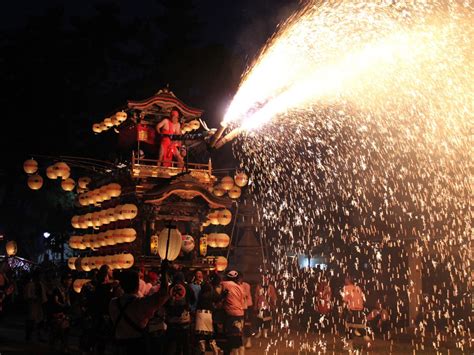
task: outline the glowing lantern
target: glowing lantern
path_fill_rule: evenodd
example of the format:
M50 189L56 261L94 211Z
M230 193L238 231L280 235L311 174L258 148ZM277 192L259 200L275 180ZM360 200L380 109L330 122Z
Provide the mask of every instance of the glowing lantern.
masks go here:
M218 197L220 197L224 195L226 191L222 188L220 184L218 185L216 185L213 190L213 194Z
M90 238L90 247L91 249L95 249L100 247L100 243L99 242L97 239L97 235L91 235Z
M121 210L123 206L124 205L117 205L114 209L115 214L116 218L116 220L123 220L126 218L124 217L126 216L122 215Z
M205 227L209 226L211 223L209 219L208 219L204 222L203 222L202 226Z
M103 200L109 200L111 197L109 193L108 187L109 186L105 185L101 187L100 186L99 190L101 194Z
M195 243L193 237L190 235L182 235L182 244L181 249L184 253L188 253L194 249L195 245Z
M212 248L216 248L217 246L217 234L215 233L210 233L207 237L207 245Z
M232 215L231 211L227 210L228 209L224 209L219 211L218 212L218 220L219 224L224 225L224 226L229 224L230 223L232 219Z
M117 220L115 213L115 212L114 208L110 208L106 210L107 216L107 218L109 222L113 222Z
M30 160L26 160L23 165L24 171L28 174L33 174L37 172L38 168L38 163L33 159L28 159Z
M160 233L159 237L158 248L159 254L162 259L172 261L177 258L179 254L181 249L182 239L180 232L176 228L170 227L165 227Z
M89 192L85 194L87 201L87 205L95 204L96 203L95 196L91 190L90 192Z
M69 239L68 243L71 248L76 249L77 245L76 247L76 238L75 236L71 236Z
M82 237L82 241L84 245L86 248L90 248L91 246L91 240L92 236L88 234Z
M85 222L87 226L87 227L91 227L93 226L92 221L92 213L88 213L84 215Z
M91 270L90 266L90 262L89 257L85 257L80 259L81 261L80 260L82 270L87 272Z
M30 189L34 190L38 190L42 187L43 183L43 179L40 175L36 175L36 174L28 177L28 179L27 183Z
M124 217L123 219L132 219L136 217L138 212L138 209L136 205L132 204L126 204L122 206L121 211L121 215L125 216Z
M49 179L57 179L58 175L57 174L54 166L48 166L46 170L46 174Z
M126 269L128 269L132 267L134 263L134 259L133 255L129 253L124 253L126 254L119 254L118 257L121 268Z
M99 213L97 212L93 212L92 215L92 224L94 228L99 227L102 225L102 224Z
M207 252L208 239L206 235L205 235L200 238L199 251L202 256L206 256Z
M102 131L102 129L101 124L97 123L95 123L92 125L92 129L94 133L101 133Z
M223 233L218 233L216 236L216 244L218 248L225 248L229 245L230 241L230 237L227 234Z
M150 250L151 254L156 255L158 255L158 243L159 237L156 235L152 235L150 238Z
M80 177L78 180L78 184L80 188L86 189L88 185L91 181L91 178L89 177Z
M137 234L135 230L136 229L130 228L124 228L126 229L122 229L123 241L129 243L135 241Z
M117 244L125 242L124 241L124 236L122 230L123 229L117 229L113 230L113 237L115 241Z
M100 189L94 189L94 190L90 192L93 196L94 201L96 202L93 202L97 204L104 201L104 197L101 192Z
M11 257L12 256L16 255L17 251L17 245L16 241L8 241L6 244L6 251L7 255Z
M68 267L72 270L76 270L75 263L77 259L77 257L72 257L68 259Z
M124 122L127 118L127 113L123 111L119 111L121 112L117 112L115 116L118 122L120 123Z
M228 259L222 256L218 256L215 261L216 270L219 271L223 271L227 268L228 264Z
M76 293L80 293L83 287L86 283L90 282L90 279L76 279L73 283L73 289Z
M85 215L80 215L82 216L78 216L78 223L80 228L82 229L86 229L88 228L88 224L86 220Z
M192 131L192 129L190 125L186 124L185 123L181 129L182 133L187 133L191 131Z
M99 269L100 269L103 264L104 266L104 257L100 256L97 256L95 260L95 264L98 270Z
M87 194L80 194L78 197L79 204L82 206L85 206L89 204L88 202L88 198Z
M111 121L114 126L116 126L120 125L120 123L117 119L116 116L112 116L111 119Z
M97 268L96 263L96 257L89 257L89 266L91 270L95 269Z
M209 219L211 224L214 225L218 225L219 223L218 216L218 212L219 211L215 210L210 212L208 216Z
M192 130L196 130L200 128L200 122L197 120L193 120L188 123L188 124L191 129Z
M101 131L104 132L108 130L108 128L105 124L104 122L100 122Z
M53 165L53 166L56 173L57 177L61 177L64 181L65 180L70 177L70 167L64 162L59 162Z
M240 172L236 174L234 178L235 182L236 185L240 187L247 185L248 181L248 177L244 172Z
M112 258L114 256L110 255L106 255L105 257L104 255L103 261L104 259L104 264L107 265L112 269L114 269L114 266Z
M72 217L71 222L72 227L78 229L76 228L80 228L79 221L79 216L76 216L76 215Z
M114 231L112 230L107 230L109 231L104 232L103 236L107 246L111 246L116 244L117 243L115 239L114 238Z
M239 186L235 186L227 192L230 198L235 199L239 198L241 195L241 188L237 187Z
M117 183L111 183L107 185L106 184L107 190L107 192L110 197L117 197L121 195L121 186Z
M122 269L121 258L121 254L115 254L117 255L113 255L111 259L112 263L114 269Z
M226 176L222 178L220 185L224 190L228 191L232 189L233 186L234 188L234 182L233 178L229 176Z
M66 191L72 191L74 189L75 185L75 181L71 178L67 178L67 179L62 181L61 184L62 189Z
M110 221L108 217L108 211L106 210L102 210L98 212L99 218L103 226L110 223Z
M114 124L112 122L111 118L105 118L104 121L105 126L108 128L110 128L114 126Z
M104 236L104 233L99 233L96 237L96 243L98 246L99 247L107 246L107 242Z

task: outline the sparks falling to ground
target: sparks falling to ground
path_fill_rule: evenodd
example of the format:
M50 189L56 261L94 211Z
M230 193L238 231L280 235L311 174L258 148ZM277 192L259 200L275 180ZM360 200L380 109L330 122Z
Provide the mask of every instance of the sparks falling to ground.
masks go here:
M457 311L466 305L462 294L468 290L470 260L469 254L471 230L469 212L471 158L469 133L472 129L474 93L473 86L473 9L469 2L435 1L410 2L398 1L364 2L313 1L287 21L263 50L255 63L246 73L224 119L225 124L243 127L244 132L234 145L235 153L252 177L254 197L260 212L261 232L271 239L272 269L279 285L287 285L290 278L301 274L286 257L288 249L296 253L325 255L332 269L332 277L340 279L345 272L355 274L368 293L392 294L398 302L392 306L402 319L407 317L400 308L407 307L408 275L406 258L395 264L388 249L396 247L416 253L423 258L425 277L442 274L431 287L423 290L447 325L438 330L460 335ZM281 312L291 318L302 308L302 301L285 291L285 308ZM294 286L312 295L306 273ZM448 287L454 287L456 296L445 294ZM392 290L380 280L393 284Z

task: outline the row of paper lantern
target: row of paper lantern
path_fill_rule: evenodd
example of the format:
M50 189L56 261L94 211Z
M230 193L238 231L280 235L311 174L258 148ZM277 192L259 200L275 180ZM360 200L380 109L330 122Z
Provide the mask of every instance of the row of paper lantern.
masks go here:
M219 197L224 196L226 192L230 198L235 199L239 198L241 194L241 187L247 186L248 180L248 176L243 172L238 172L234 177L228 176L223 177L219 183L212 187L212 192L215 196Z
M204 236L208 237L207 238L207 244L209 247L216 248L225 248L229 246L230 241L230 237L225 233L211 233Z
M207 217L207 221L203 223L203 226L206 227L210 225L210 224L215 225L222 225L226 226L227 225L231 222L232 218L232 214L230 210L226 209L222 209L218 210L211 210Z
M117 183L111 183L101 187L87 192L79 195L78 198L79 204L82 206L93 205L104 201L109 200L115 197L119 197L121 194L121 185Z
M132 228L126 228L122 229L118 229L110 230L92 235L88 234L81 236L71 236L69 240L69 246L74 249L84 250L88 248L96 249L101 247L110 246L122 243L130 243L136 240L137 232Z
M181 249L184 253L188 253L192 251L195 247L195 243L194 238L190 235L181 235ZM157 255L159 254L159 236L155 235L153 235L150 239L150 250L152 254ZM166 245L165 243L162 248L166 249ZM162 251L166 254L166 250ZM166 241L162 242L166 243ZM164 237L163 240L165 239Z
M192 121L185 123L181 129L182 132L185 133L190 132L194 130L196 130L200 128L200 122L197 120L192 120Z
M103 119L105 120L99 123L95 123L92 125L92 129L94 133L100 133L106 131L115 126L119 126L122 123L127 119L127 113L123 111L119 111L114 115L110 117Z
M219 256L215 257L214 256L210 256L206 258L206 262L214 264L217 271L222 271L226 270L227 266L228 266L228 262L227 258L223 256Z
M68 267L72 270L83 271L87 272L95 269L99 269L103 265L108 265L112 269L127 269L132 267L134 263L134 258L132 254L128 253L124 253L122 254L108 255L104 256L80 257L72 257L68 259Z
M86 229L90 227L95 227L95 228L120 220L130 220L135 218L138 213L138 209L136 205L132 204L127 204L123 205L119 205L113 208L103 210L96 212L88 213L84 215L77 215L73 216L71 220L71 224L74 228L79 229Z

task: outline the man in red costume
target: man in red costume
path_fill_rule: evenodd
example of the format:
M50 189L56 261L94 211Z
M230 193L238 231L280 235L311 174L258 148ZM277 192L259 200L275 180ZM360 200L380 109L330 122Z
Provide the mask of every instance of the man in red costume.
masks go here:
M176 141L172 141L169 135L180 135L182 134L179 120L180 116L178 109L173 108L170 113L170 117L164 119L157 124L156 128L157 132L163 135L161 139L160 146L159 156L158 161L158 165L162 165L169 168L172 164L173 157L175 157L178 162L178 166L181 167L185 164L180 152L179 146L180 148L181 143Z

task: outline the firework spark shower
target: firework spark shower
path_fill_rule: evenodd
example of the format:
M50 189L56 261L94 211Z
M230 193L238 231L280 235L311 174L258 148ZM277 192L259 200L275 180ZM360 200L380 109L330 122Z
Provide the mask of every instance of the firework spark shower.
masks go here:
M327 259L337 264L341 273L361 269L359 254L374 259L372 279L364 281L380 290L380 272L392 281L407 276L407 271L389 264L386 270L381 270L374 242L380 247L406 240L414 241L420 254L435 265L449 261L448 272L452 281L465 289L468 279L470 222L469 217L469 170L471 166L469 133L472 128L474 94L473 85L473 8L469 2L441 1L406 2L402 1L355 2L333 1L312 1L287 21L265 47L255 62L243 76L241 84L224 118L224 124L243 128L243 133L233 146L242 166L252 176L255 202L259 207L262 234L272 235L272 268L278 273L288 274L288 266L284 262L287 250L304 253L335 238L344 241L348 249L344 255L333 248L325 248ZM290 299L286 302L295 313L298 306ZM452 309L446 306L443 314L450 315Z

